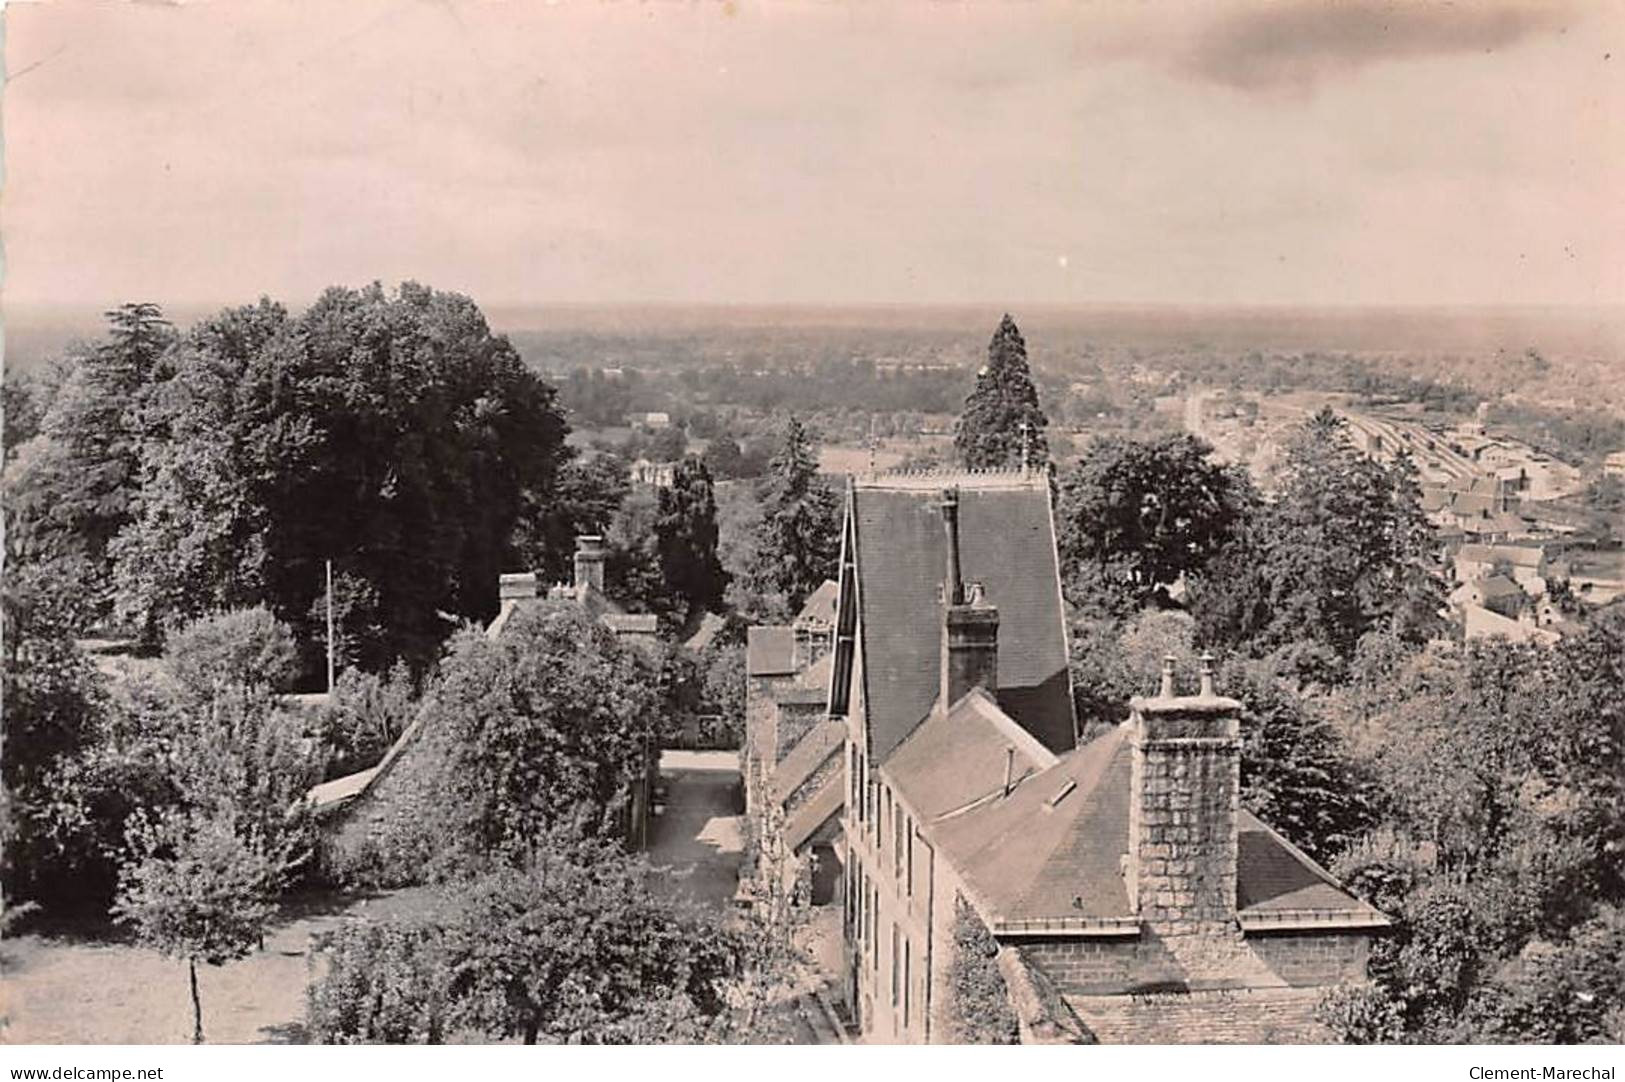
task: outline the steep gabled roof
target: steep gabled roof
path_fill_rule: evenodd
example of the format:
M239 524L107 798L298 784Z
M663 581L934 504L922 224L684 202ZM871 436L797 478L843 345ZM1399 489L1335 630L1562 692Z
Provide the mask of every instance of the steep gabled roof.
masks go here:
M772 799L782 803L804 784L830 756L839 752L844 746L846 726L843 721L827 718L810 729L776 767L769 779L768 790Z
M1071 748L1075 739L1056 551L1046 478L1015 473L882 475L853 482L849 489L849 513L853 534L870 754L882 762L929 713L938 694L943 605L941 590L946 566L946 538L939 506L945 488L958 487L961 560L965 582L982 583L987 601L999 609L998 701L1008 714L1053 752Z
M1002 791L1008 766L1015 783L1055 764L1056 756L1006 715L986 692L978 688L965 695L947 714L935 710L889 757L881 769L920 815L933 818L954 812Z
M838 583L833 580L826 580L807 598L793 623L815 623L832 626L835 620L839 590Z
M793 851L799 850L822 826L839 813L844 806L844 788L840 775L831 775L812 798L800 807L787 819L784 829L785 844Z
M1131 773L1130 727L1123 724L1022 781L1009 797L990 801L962 814L923 824L934 843L990 913L995 929L1083 921L1126 921L1134 916L1121 869L1128 850ZM1345 892L1326 871L1245 809L1238 816L1238 916L1244 926L1275 927L1289 920L1376 927L1388 922L1379 912Z

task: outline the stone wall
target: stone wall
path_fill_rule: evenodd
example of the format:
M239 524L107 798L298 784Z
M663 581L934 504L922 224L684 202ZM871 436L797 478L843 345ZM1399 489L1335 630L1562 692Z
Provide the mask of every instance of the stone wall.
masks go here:
M1118 1044L1193 1044L1197 1043L1308 1044L1329 1042L1333 1036L1314 1019L1314 1010L1325 990L1316 988L1211 991L1176 995L1157 994L1128 996L1068 996L1066 1002L1098 1042Z
M1166 938L1146 928L1138 937L1060 939L1022 943L1019 948L1025 962L1041 970L1066 995L1103 995L1207 988L1324 987L1365 981L1369 942L1366 935L1358 932L1280 933L1248 936L1241 940L1209 939L1216 964L1211 967L1192 960L1191 943L1178 937Z
M1247 942L1289 985L1304 986L1362 982L1366 980L1370 941L1367 935L1320 933L1282 933L1249 936Z

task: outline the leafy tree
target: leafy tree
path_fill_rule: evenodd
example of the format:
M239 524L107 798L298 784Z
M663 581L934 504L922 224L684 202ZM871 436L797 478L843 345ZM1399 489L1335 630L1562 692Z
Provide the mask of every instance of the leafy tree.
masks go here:
M214 688L228 684L276 691L285 686L295 671L296 653L291 631L262 605L199 618L171 635L166 645L165 662L170 673L187 689L206 698Z
M367 922L342 926L326 936L321 946L329 961L324 976L307 987L307 1014L311 1040L318 1044L443 1044L448 1034L450 1007L450 969L443 929L436 923L410 923L398 920L379 923Z
M1376 824L1374 787L1348 753L1337 733L1269 664L1245 663L1227 667L1222 675L1225 693L1242 701L1242 804L1317 860L1327 862Z
M345 670L338 676L332 693L322 712L320 724L323 741L331 752L326 775L336 777L374 766L410 723L419 705L412 677L404 663L398 663L387 674L381 675L354 669Z
M1049 422L1040 406L1027 358L1026 345L1013 319L1006 313L989 344L986 365L979 371L975 387L967 399L956 431L955 444L961 463L972 468L1007 467L1021 464L1025 453L1036 468L1049 463L1049 450L1043 430Z
M1440 1041L1591 1039L1616 1030L1622 1006L1613 970L1625 831L1625 616L1604 612L1585 631L1550 648L1492 640L1436 651L1404 665L1387 691L1356 688L1371 768L1386 816L1387 851L1368 842L1355 847L1337 866L1350 884L1397 919L1396 931L1373 946L1372 988L1328 1005L1329 1020L1351 1039ZM1559 967L1576 970L1574 980L1558 977Z
M738 968L739 946L711 912L659 892L644 859L627 855L611 840L583 838L560 827L533 836L522 862L444 889L436 915L417 925L396 921L341 933L334 938L328 972L309 989L313 1037L323 1043L392 1042L438 1043L455 1033L562 1043L644 1043L699 1040L722 1009L726 982Z
M702 460L712 477L719 481L732 480L744 475L744 454L739 442L730 435L722 434L711 440L702 456Z
M231 821L214 817L173 815L133 825L131 833L132 854L124 869L114 913L120 922L130 925L142 944L187 962L194 1021L193 1043L203 1042L202 1014L197 982L197 962L218 966L248 955L260 941L275 908L271 900L277 876L276 864L239 835Z
M86 795L73 765L99 741L107 707L106 689L90 661L74 642L71 629L74 614L56 601L53 578L44 568L7 568L0 606L4 619L0 700L5 705L0 736L0 777L5 785L0 814L4 855L4 893L10 900L70 905L78 893L91 887L88 869L98 857L76 826L85 816Z
M449 627L441 612L486 619L495 613L497 576L510 565L509 543L522 516L540 513L552 503L566 428L552 389L527 369L506 339L492 334L480 310L467 298L407 282L396 291L331 289L297 318L269 301L220 313L194 327L173 355L173 374L151 398L147 425L168 435L142 444L140 505L117 547L120 592L130 617L153 633L203 612L264 602L307 645L320 638L324 563L332 557L336 575L365 582L366 621L384 630L376 653L357 658L366 668L384 668L398 655L423 664L434 654Z
M1477 1042L1576 1044L1585 1043L1625 1043L1625 912L1616 906L1608 906L1561 941L1534 940L1496 972L1489 986L1477 997L1467 1013L1465 1038Z
M140 446L149 424L142 409L150 385L166 375L163 360L173 341L172 330L155 304L127 304L106 313L109 324L107 340L74 359L40 424L41 434L31 453L19 456L7 473L8 549L13 557L50 564L58 578L92 602L95 617L105 616L111 599L108 550L113 538L131 520L140 467Z
M1212 559L1193 591L1194 606L1205 640L1243 647L1259 656L1283 648L1302 656L1311 672L1327 671L1336 680L1366 634L1389 629L1409 643L1419 644L1442 629L1443 585L1436 566L1436 548L1431 527L1421 509L1414 469L1403 457L1390 467L1360 455L1347 436L1346 423L1327 410L1304 423L1288 445L1285 490Z
M693 1040L699 1033L698 1021L722 1010L721 984L733 968L733 950L711 914L690 903L667 899L651 890L646 864L602 842L562 843L555 837L536 849L525 867L498 871L468 886L459 919L451 930L452 992L471 1028L495 1037L515 1036L532 1045L541 1037L565 1043L633 1043L660 1037ZM669 1036L650 1032L650 1014L667 1022L684 1019L690 1023Z
M580 820L585 830L617 834L630 781L641 775L646 756L661 740L658 677L644 652L623 643L572 604L544 604L516 611L498 639L467 631L453 640L429 696L436 724L425 728L410 760L396 770L411 773L403 782L420 787L421 814L404 815L392 828L403 833L386 844L408 867L384 871L399 882L422 878L431 859L442 869L484 868L496 863L521 861L536 838L558 823Z
M603 452L587 453L570 458L561 467L552 491L530 494L539 502L522 514L516 529L514 545L521 566L531 567L547 582L566 582L572 578L575 540L580 535L606 535L630 490L628 465L622 456Z
M717 511L710 475L701 459L689 456L676 467L672 485L659 491L659 510L655 525L662 573L667 584L686 601L690 610L701 609L713 610L720 605L727 580L718 555L718 534Z
M669 617L676 611L679 598L663 571L660 533L661 505L660 489L640 485L626 496L612 518L605 538L609 552L605 567L606 587L609 594L631 610Z
M799 420L792 416L785 425L779 449L770 463L762 495L763 515L756 532L755 560L748 574L749 586L761 594L776 596L789 611L797 611L807 596L834 573L839 554L839 498L819 476L811 438Z
M1118 595L1101 603L1106 609L1141 606L1150 600L1156 588L1171 586L1184 574L1197 574L1234 534L1257 500L1245 473L1210 462L1211 447L1191 436L1174 435L1146 441L1117 437L1097 438L1061 482L1057 511L1064 578L1076 603L1084 604L1097 589Z
M42 389L35 380L13 369L0 383L0 437L3 441L3 462L9 462L17 448L39 434L47 403L43 399Z

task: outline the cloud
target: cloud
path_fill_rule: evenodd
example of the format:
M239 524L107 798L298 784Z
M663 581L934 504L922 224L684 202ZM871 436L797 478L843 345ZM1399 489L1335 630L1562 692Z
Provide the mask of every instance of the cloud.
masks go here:
M1209 81L1247 91L1309 91L1321 80L1382 62L1463 53L1492 52L1510 47L1528 38L1563 28L1566 11L1555 5L1458 3L1383 3L1366 0L1337 4L1326 0L1302 0L1296 3L1236 10L1201 28L1179 64L1183 69Z

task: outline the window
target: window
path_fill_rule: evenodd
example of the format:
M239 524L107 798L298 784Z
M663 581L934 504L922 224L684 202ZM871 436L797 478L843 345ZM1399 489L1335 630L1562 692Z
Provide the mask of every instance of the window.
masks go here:
M909 1013L910 1001L911 975L911 949L910 942L905 938L903 945L902 1003L902 1015L904 1028L908 1028L910 1017Z
M894 922L891 926L891 959L890 972L891 994L891 1007L896 1010L899 1000L899 931L897 926Z
M894 814L894 823L893 852L894 878L901 878L904 867L904 840L906 828L906 816L899 814Z
M878 888L872 886L870 900L871 907L870 924L870 950L873 969L878 973L880 958L877 915L878 907Z
M854 743L850 750L850 801L849 808L852 815L861 821L862 813L860 800L859 759L858 747Z
M911 898L913 893L914 865L913 857L914 853L912 824L908 822L906 832L906 893Z

